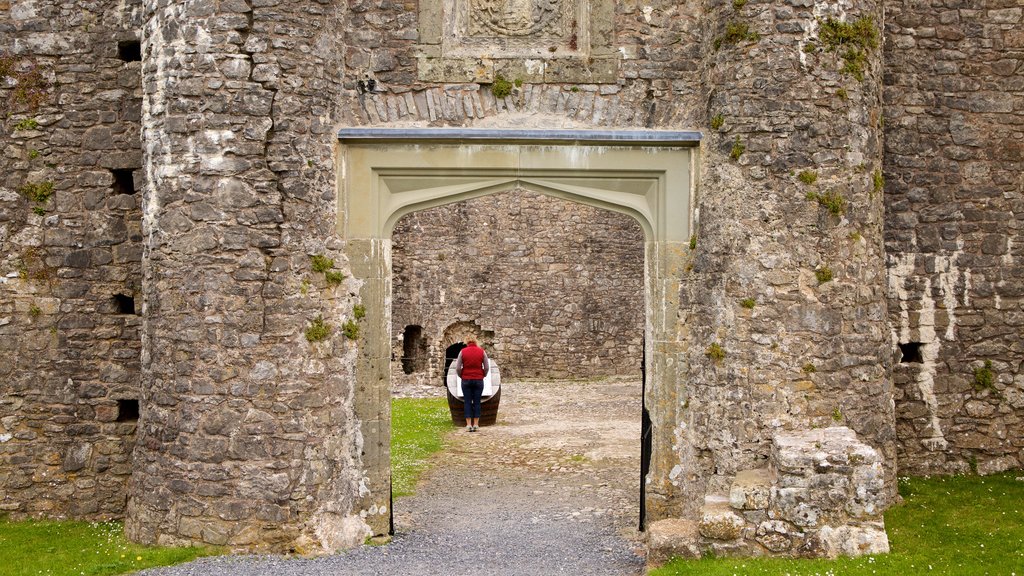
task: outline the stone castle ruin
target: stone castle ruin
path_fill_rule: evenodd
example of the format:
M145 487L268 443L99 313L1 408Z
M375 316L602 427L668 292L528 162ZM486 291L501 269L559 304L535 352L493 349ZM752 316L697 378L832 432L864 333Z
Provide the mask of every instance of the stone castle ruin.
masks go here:
M886 551L882 512L894 501L896 474L989 472L1021 467L1024 456L1024 272L1019 235L1024 207L1024 9L1019 2L779 1L454 0L413 2L233 0L0 0L0 510L14 517L123 518L131 539L156 544L211 543L249 550L334 551L389 531L391 389L436 381L444 348L468 332L483 338L519 378L635 374L646 355L646 407L653 425L644 499L652 552L814 556ZM484 287L475 291L450 281L464 252L468 275Z

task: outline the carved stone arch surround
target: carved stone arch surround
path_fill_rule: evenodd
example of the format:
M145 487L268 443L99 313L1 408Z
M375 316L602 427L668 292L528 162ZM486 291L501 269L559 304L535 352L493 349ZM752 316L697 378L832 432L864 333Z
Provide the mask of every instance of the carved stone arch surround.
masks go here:
M648 362L648 401L655 428L654 447L647 500L650 519L657 520L673 497L669 474L678 460L673 454L671 431L676 418L674 397L685 370L680 361L677 327L680 285L693 224L695 147L700 137L695 133L515 131L349 129L342 131L338 161L339 235L344 239L355 279L360 283L360 299L366 308L366 333L356 366L356 411L363 433L365 494L358 506L364 511L379 510L387 501L390 478L389 445L390 423L391 233L396 222L408 213L522 187L539 193L631 215L645 232L645 343ZM367 513L365 517L375 533L386 533L387 517Z

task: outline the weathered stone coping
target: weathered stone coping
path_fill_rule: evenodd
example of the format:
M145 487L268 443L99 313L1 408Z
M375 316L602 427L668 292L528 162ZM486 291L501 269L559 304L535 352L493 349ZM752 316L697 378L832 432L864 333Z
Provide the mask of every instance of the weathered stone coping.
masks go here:
M338 131L338 139L346 141L372 140L377 141L461 141L510 143L519 142L574 143L599 145L616 143L623 144L689 146L698 146L703 137L700 131L608 130L556 130L437 128L343 128Z

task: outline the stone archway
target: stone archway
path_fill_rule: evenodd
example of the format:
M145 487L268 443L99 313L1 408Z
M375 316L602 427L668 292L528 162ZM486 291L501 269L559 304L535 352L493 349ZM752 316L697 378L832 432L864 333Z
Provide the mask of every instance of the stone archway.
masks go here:
M540 193L630 215L638 221L645 234L645 351L648 362L648 404L654 429L649 485L665 486L678 459L673 457L671 432L676 416L675 398L679 379L677 322L679 285L685 254L693 226L695 146L700 134L689 132L623 131L606 132L570 131L387 129L348 129L339 133L339 235L344 239L353 274L360 283L360 298L366 309L367 328L355 370L356 382L355 412L361 423L365 488L358 507L376 534L388 532L388 516L378 512L388 506L390 475L390 358L391 232L396 222L407 213L522 187ZM650 520L662 518L665 504L652 502L649 494L645 503Z

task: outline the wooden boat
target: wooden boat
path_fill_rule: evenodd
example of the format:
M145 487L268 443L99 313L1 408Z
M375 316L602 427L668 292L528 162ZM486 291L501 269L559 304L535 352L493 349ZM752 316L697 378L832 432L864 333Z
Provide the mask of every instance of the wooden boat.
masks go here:
M489 359L489 370L484 379L484 391L482 396L480 426L489 426L495 424L501 395L500 371L497 365L493 360ZM455 365L453 361L448 368L446 379L446 388L448 403L453 424L457 426L465 426L463 397L461 387L461 379L455 373Z

